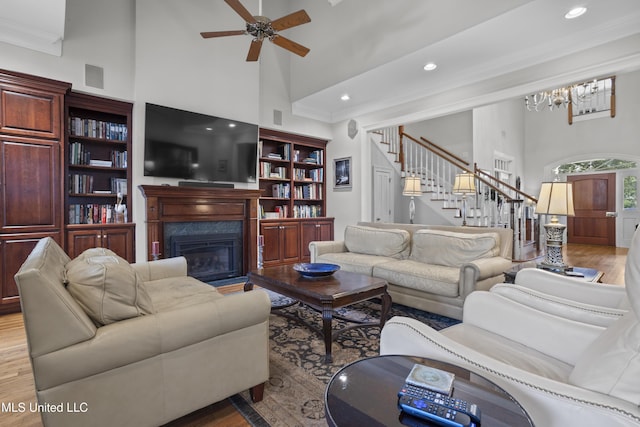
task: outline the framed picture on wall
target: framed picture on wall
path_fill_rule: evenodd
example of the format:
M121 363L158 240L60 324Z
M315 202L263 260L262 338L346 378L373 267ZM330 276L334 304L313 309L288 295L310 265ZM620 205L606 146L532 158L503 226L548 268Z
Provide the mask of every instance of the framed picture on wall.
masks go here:
M351 167L351 157L346 157L344 158L339 158L334 160L334 171L335 175L334 184L334 190L349 190L352 188Z

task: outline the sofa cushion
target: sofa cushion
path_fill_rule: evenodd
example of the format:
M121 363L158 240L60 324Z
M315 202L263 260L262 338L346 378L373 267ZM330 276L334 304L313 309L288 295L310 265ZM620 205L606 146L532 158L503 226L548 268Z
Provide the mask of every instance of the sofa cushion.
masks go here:
M350 252L343 252L339 253L329 253L321 255L317 257L317 262L323 262L336 264L340 265L342 270L372 276L374 267L377 265L392 261L396 261L394 258Z
M410 259L428 264L432 264L453 267L460 267L465 264L481 258L498 257L500 248L500 236L496 233L459 233L446 231L422 229L415 232L412 239Z
M66 265L67 290L91 318L95 322L100 325L104 325L145 314L150 314L154 312L153 305L144 285L128 262L111 251L103 248L91 248Z
M409 254L411 237L409 231L398 229L382 229L364 226L356 226L350 225L345 228L345 235L344 242L347 249L350 252L369 255L375 255L399 259L406 259Z
M588 389L620 398L636 405L640 405L640 356L640 324L633 311L629 311L623 317L608 328L599 336L595 339L576 363L568 381L579 387Z
M189 276L182 276L180 277L171 277L158 279L151 281L145 283L145 287L151 298L155 311L159 313L203 303L207 303L225 297L214 287Z
M396 260L376 265L373 269L373 276L383 279L392 284L422 291L433 294L456 298L459 294L460 268L437 265L431 265L422 263L408 259L409 260Z

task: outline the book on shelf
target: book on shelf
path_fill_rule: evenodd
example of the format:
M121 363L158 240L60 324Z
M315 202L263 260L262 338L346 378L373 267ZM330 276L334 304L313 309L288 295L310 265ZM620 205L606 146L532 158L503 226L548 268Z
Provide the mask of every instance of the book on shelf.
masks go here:
M68 224L106 224L115 222L114 207L112 204L70 204L68 210Z
M280 184L273 184L272 187L272 197L277 198L281 198L283 199L290 198L290 185L287 183L284 183Z
M112 167L113 166L113 162L110 160L104 160L93 159L89 160L89 165L92 166L108 167Z
M311 218L322 217L322 210L321 206L315 205L296 205L293 210L294 218Z
M93 184L94 178L92 175L82 174L70 174L69 177L69 188L68 186L69 193L74 194L74 193L79 194L89 193L93 193Z
M119 141L127 141L128 135L128 129L126 124L108 122L91 119L69 116L69 132L71 136L78 136L96 138Z
M115 194L121 193L121 194L126 196L127 194L127 179L125 178L111 178L111 192Z

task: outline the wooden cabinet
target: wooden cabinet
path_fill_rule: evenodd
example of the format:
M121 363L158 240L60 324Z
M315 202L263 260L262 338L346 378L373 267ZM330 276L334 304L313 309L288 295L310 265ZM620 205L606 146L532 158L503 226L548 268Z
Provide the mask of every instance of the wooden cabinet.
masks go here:
M129 221L132 217L131 190L131 134L132 104L125 102L72 92L67 95L65 102L66 127L65 132L66 160L65 198L67 241L67 251L72 258L89 247L107 247L130 262L135 262L133 233L134 225Z
M134 241L134 224L104 224L100 229L93 226L87 226L87 228L76 227L68 231L67 242L67 251L70 257L74 258L87 249L97 247L103 247L111 250L124 258L131 263L135 260L134 250L135 246Z
M333 240L333 218L325 218L326 212L325 148L328 141L266 129L260 129L259 157L260 221L260 233L264 238L263 259L264 267L309 261L310 257L308 243L315 240Z
M310 258L309 243L313 241L329 241L334 239L334 218L324 218L322 219L301 220L301 233L300 260L303 262L309 262Z
M260 233L263 237L264 241L263 254L263 263L264 267L268 267L272 266L299 262L300 258L300 222L295 220L291 221L284 220L280 221L260 221Z
M62 158L64 151L62 141L64 95L70 89L70 84L28 75L0 70L0 175L4 179L0 188L0 297L0 313L19 311L19 294L13 277L40 238L50 237L64 246L63 225L63 188L62 183L63 169Z
M261 219L288 218L311 218L326 216L325 156L325 148L327 141L314 138L295 135L267 129L260 129L259 160L259 186L262 193L260 200Z

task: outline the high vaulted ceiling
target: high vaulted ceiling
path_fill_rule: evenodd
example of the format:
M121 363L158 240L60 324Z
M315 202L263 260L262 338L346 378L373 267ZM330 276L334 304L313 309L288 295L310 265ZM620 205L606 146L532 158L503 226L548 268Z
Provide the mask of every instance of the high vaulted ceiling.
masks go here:
M264 3L265 15L282 16L281 12L305 9L311 17L311 23L287 30L287 36L312 50L304 59L290 54L290 93L293 113L329 122L375 114L381 111L397 110L385 116L400 115L423 108L432 108L426 100L442 105L455 97L478 98L464 105L471 106L509 96L520 96L530 91L548 89L557 84L564 84L640 68L640 1L634 0L272 0ZM0 41L60 55L65 23L65 0L0 0ZM581 18L564 20L564 13L576 6L586 6L589 10ZM252 13L258 14L260 0L241 0ZM219 30L241 28L242 20L232 14L234 21ZM422 70L427 61L438 64L437 70L429 72ZM210 0L219 3L219 8L229 8L222 0ZM349 93L350 101L339 100L344 93ZM241 56L229 60L245 61L243 51ZM488 91L498 95L485 96ZM483 91L473 91L483 85ZM188 0L180 3L188 7Z

